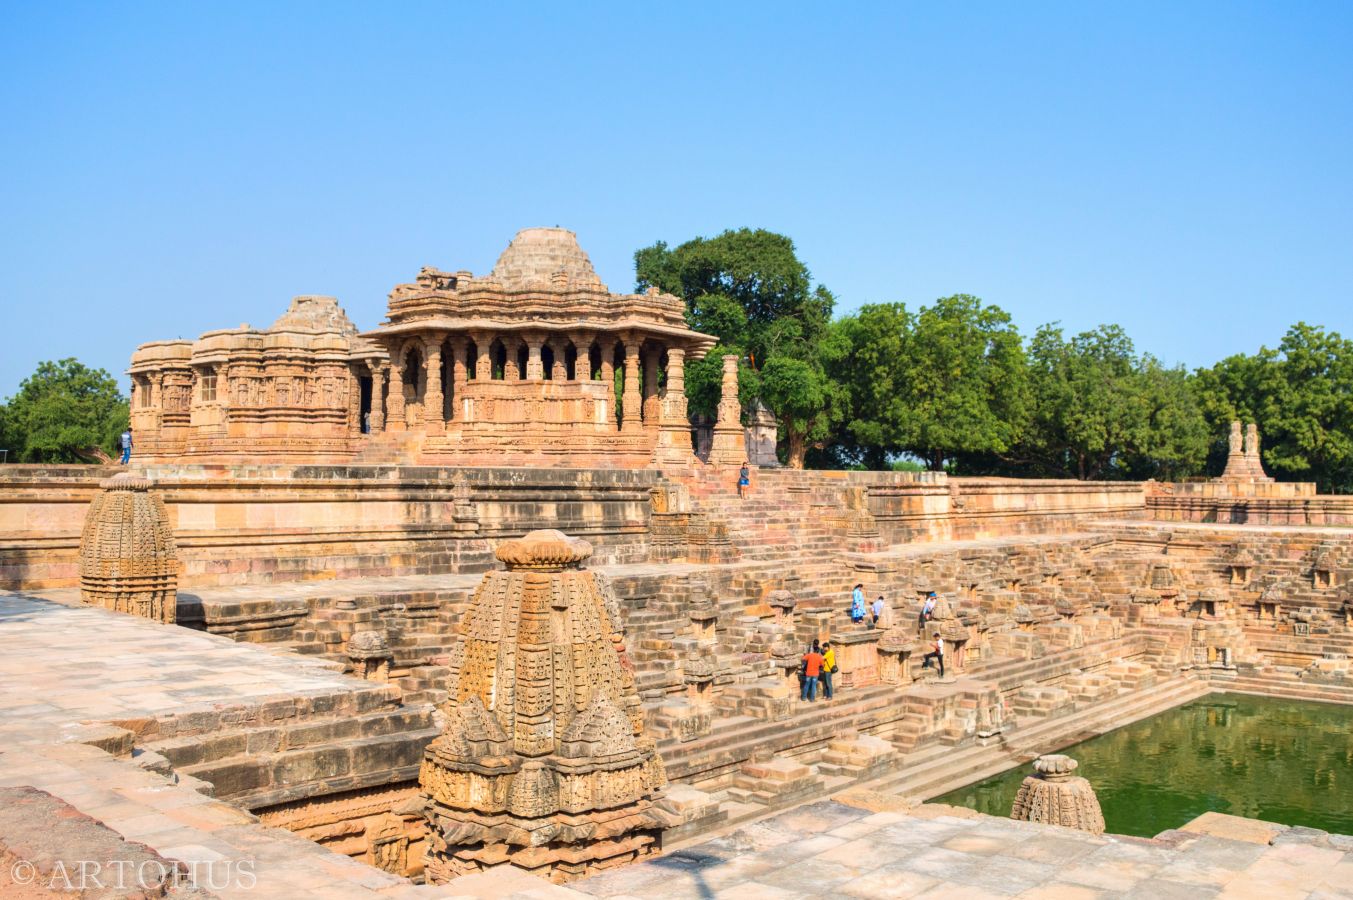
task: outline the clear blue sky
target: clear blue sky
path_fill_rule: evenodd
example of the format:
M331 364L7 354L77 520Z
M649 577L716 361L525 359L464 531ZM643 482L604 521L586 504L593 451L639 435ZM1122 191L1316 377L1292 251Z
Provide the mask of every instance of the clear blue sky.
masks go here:
M558 224L575 230L612 289L633 288L632 251L659 238L673 243L743 225L784 231L845 312L867 302L926 303L947 293L972 292L1009 310L1025 334L1053 319L1076 331L1115 321L1161 359L1195 366L1276 341L1299 318L1353 334L1353 3L1127 3L660 4L106 3L83 5L9 1L0 12L0 211L0 396L8 396L40 360L73 356L121 375L136 343L275 319L296 293L336 294L361 328L380 322L388 290L426 265L485 273L517 228Z

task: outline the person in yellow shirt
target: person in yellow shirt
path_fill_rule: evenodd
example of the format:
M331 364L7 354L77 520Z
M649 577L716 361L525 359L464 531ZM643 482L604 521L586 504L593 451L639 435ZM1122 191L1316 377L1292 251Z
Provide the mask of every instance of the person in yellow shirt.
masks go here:
M831 700L833 696L832 676L836 669L836 660L834 650L830 642L824 642L822 646L823 652L823 662L820 680L823 687L824 700Z

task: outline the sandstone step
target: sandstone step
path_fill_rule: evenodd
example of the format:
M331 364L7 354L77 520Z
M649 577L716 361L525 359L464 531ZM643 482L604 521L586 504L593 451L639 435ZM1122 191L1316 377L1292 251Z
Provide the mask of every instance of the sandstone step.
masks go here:
M176 767L178 774L203 780L213 785L215 797L228 800L250 811L286 802L381 784L400 783L416 779L424 749L441 732L436 727L417 729L321 744L271 753L237 755L195 765Z
M991 742L955 750L947 748L918 757L907 754L893 775L868 784L868 789L923 800L1000 772L1043 753L1055 752L1094 734L1105 732L1204 695L1211 691L1206 684L1180 677L1175 681L1138 694L1126 694L1084 710L1052 718L1038 720L1033 724L1017 720L1011 732Z

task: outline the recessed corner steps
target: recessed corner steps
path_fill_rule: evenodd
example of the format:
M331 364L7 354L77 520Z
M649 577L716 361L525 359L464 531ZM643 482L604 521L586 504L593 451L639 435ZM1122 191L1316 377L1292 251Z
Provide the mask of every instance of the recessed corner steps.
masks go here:
M206 733L195 733L145 742L140 748L163 757L175 774L211 783L214 796L250 810L341 791L416 780L424 748L439 732L433 721L434 707L430 704L402 704L397 689L358 690L330 697L311 697L303 709L285 707L244 717L249 724L219 726Z

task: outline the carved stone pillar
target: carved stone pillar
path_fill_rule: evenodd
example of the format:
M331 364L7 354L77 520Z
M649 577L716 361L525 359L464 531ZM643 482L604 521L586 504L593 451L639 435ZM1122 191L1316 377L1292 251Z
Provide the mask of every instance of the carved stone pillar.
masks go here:
M464 393L468 377L466 358L468 350L468 339L463 336L454 336L450 342L453 356L451 373L452 383L452 399L450 419L455 420L462 418L457 411L456 407Z
M740 419L741 408L738 396L738 357L734 355L722 356L722 391L718 409L718 418L715 426L709 461L716 465L739 465L746 459L745 438Z
M370 418L371 433L378 433L384 430L385 424L385 393L388 369L386 365L372 365L372 396Z
M390 373L389 387L387 403L387 430L395 432L406 430L406 402L404 390L406 360L404 352L399 352L393 357Z
M569 333L568 338L575 350L575 363L574 372L575 380L582 382L590 381L592 377L590 350L594 335L590 332Z
M607 385L607 389L613 391L614 379L614 346L610 345L601 349L600 353L601 361L601 376L600 380Z
M491 336L481 332L473 336L477 352L475 371L475 377L477 381L489 381L492 376L492 341Z
M553 351L553 357L551 375L551 379L557 382L566 380L566 367L565 360L566 346L564 342L555 341L550 344Z
M525 338L528 349L528 355L526 379L536 381L544 379L541 351L544 341L539 335L529 335Z
M669 348L665 389L660 402L660 428L657 446L655 450L655 462L686 465L694 463L691 433L684 383L684 348Z
M359 371L357 365L348 366L347 375L347 419L350 433L357 434L362 433L361 408L361 395ZM229 392L226 396L232 396Z
M642 402L640 366L639 362L640 343L636 340L630 340L625 343L622 432L635 433L641 428Z
M657 427L660 415L660 401L658 395L658 381L660 358L660 350L651 347L644 355L643 362L644 366L643 383L643 421L646 426Z
M423 413L424 422L432 433L440 432L445 419L442 383L442 335L436 335L425 340L426 389L424 394Z

